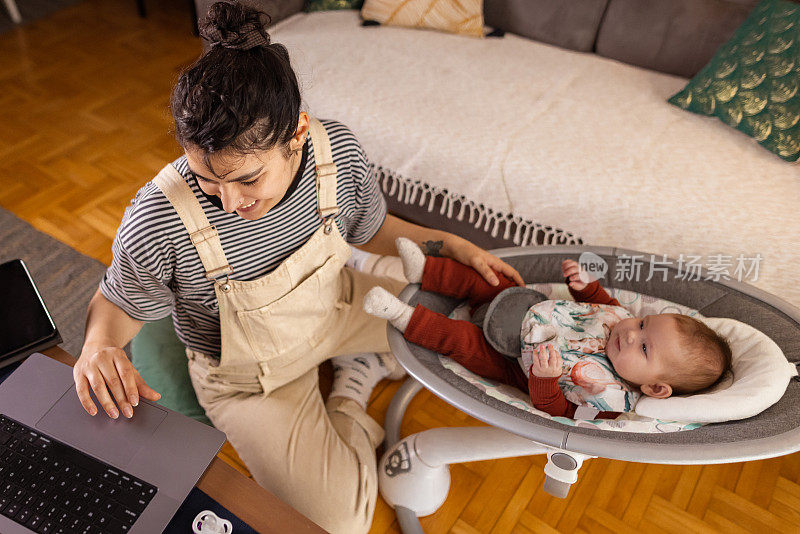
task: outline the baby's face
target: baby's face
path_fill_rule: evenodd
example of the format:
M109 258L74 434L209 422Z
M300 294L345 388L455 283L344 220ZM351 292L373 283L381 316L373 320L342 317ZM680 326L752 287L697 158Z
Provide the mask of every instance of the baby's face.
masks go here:
M679 364L680 346L680 337L675 318L670 314L662 314L622 320L613 328L606 346L606 352L617 373L626 380L638 386L665 382L664 377Z

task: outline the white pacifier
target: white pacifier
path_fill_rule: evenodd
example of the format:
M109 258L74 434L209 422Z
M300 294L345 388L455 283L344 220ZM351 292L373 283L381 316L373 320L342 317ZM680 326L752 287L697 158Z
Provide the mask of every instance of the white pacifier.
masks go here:
M192 529L195 534L228 534L233 531L231 522L218 517L213 511L206 510L199 513L192 522Z

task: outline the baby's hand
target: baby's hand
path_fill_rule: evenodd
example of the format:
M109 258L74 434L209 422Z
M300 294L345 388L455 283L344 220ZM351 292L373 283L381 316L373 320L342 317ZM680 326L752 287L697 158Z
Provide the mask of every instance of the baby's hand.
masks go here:
M530 371L533 375L542 378L549 378L561 376L563 368L562 358L560 354L552 343L538 345L537 350L533 355Z
M568 279L568 283L571 288L576 291L582 291L588 284L581 277L581 269L578 263L573 260L567 259L562 262L561 267L563 276Z

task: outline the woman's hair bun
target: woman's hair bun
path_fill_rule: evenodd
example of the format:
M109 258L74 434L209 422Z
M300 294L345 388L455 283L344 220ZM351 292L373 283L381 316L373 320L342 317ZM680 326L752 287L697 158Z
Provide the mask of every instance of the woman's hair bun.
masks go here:
M270 42L270 37L265 28L270 22L270 17L265 13L237 2L218 2L211 5L206 17L199 25L200 35L213 47L218 45L225 48L247 50L259 46L268 46Z
M301 103L299 85L286 48L279 43L271 43L267 30L269 18L263 13L249 7L254 0L247 0L247 4L221 2L213 4L200 26L201 34L211 45L195 62L181 73L172 94L170 105L175 124L176 137L183 147L197 147L208 156L225 149L237 154L247 154L279 147L286 151L297 130Z

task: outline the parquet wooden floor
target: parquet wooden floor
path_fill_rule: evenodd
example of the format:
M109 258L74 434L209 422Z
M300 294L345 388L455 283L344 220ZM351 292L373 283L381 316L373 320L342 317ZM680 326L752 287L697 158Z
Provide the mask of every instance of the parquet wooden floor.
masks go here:
M182 0L148 1L149 19L138 19L133 0L91 0L0 36L0 205L52 236L107 264L111 259L110 245L124 209L139 187L181 152L171 135L167 98L178 71L199 53L199 41L191 35L188 5ZM539 456L453 465L449 499L438 512L421 520L426 533L632 532L800 532L800 453L777 459L712 466L657 466L598 459L586 461L568 499L553 499L541 490L544 460ZM424 391L414 400L404 422L404 435L434 427L481 424ZM381 421L398 383L381 383L373 395L369 412ZM391 509L380 500L371 532L377 534L400 532Z

